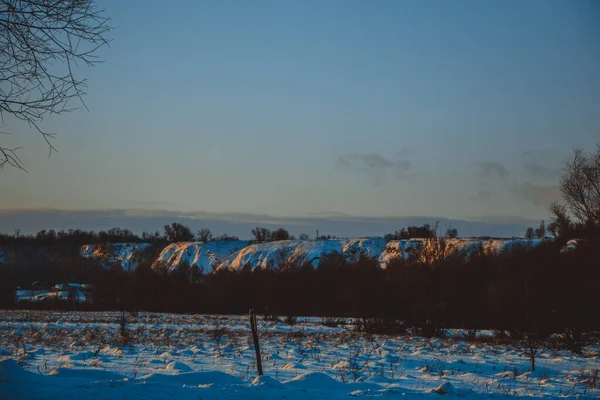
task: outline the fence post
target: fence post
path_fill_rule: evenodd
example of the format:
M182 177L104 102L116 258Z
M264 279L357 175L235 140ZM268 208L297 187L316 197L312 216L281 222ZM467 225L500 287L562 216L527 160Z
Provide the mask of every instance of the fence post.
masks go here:
M263 375L261 357L259 342L257 326L256 320L256 316L252 308L249 312L251 327L256 356L256 364L259 377Z

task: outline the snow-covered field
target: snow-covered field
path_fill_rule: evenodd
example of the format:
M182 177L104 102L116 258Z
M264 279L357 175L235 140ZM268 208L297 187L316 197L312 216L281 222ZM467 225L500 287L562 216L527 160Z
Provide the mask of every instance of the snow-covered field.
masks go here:
M450 332L447 339L428 339L406 335L394 337L358 334L347 325L327 327L319 318L299 319L296 325L265 321L259 316L259 332L265 375L258 379L247 316L208 316L142 313L130 319L127 329L132 339L129 345L120 342L118 313L5 311L0 313L0 399L154 399L177 398L209 399L218 398L268 399L375 397L380 398L491 398L496 399L526 397L565 398L599 398L600 390L593 388L593 373L600 368L599 348L586 348L581 356L566 351L540 350L536 373L529 372L529 362L520 346L459 340L460 332ZM440 386L451 393L443 395L434 392Z

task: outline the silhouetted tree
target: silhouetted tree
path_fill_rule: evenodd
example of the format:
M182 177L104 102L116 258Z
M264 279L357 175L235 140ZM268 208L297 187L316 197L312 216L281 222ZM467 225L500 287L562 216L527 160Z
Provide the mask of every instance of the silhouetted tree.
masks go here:
M548 233L552 235L555 238L559 237L558 236L558 225L556 222L552 222L548 224L547 229Z
M422 226L410 226L407 228L402 228L401 230L397 230L391 233L384 235L385 241L394 240L404 240L414 238L432 238L436 236L436 228L432 228L431 224L425 224ZM458 235L458 232L455 233Z
M155 233L143 232L141 237L143 242L159 242L164 240L164 237L157 231L153 232Z
M221 235L214 237L212 241L239 241L239 237L235 236L230 236L226 233L221 234Z
M214 237L209 229L202 229L197 232L197 239L202 242L205 243L206 243L212 239Z
M252 234L255 238L255 239L258 243L270 241L271 239L271 234L272 234L270 230L266 228L257 226L256 228L252 229Z
M540 224L539 228L535 229L535 237L542 239L546 236L546 228L544 220L542 220Z
M528 227L525 234L525 238L529 240L533 239L535 236L535 232L534 228L530 227Z
M282 228L279 228L271 233L270 238L271 241L275 241L290 240L290 236L288 231Z
M458 236L458 230L455 228L448 228L446 232L446 237L449 238L457 238Z
M556 237L562 237L568 239L573 228L572 223L568 215L566 206L557 203L553 203L550 207L550 211L552 215L553 221L549 226L549 231L551 228L551 233Z
M169 242L181 242L192 241L194 240L194 236L190 229L186 226L175 222L170 225L164 225L164 233L165 239Z
M565 172L560 181L560 190L570 213L582 224L600 224L600 143L599 143L595 154L587 153L580 149L576 149L572 157L567 161Z

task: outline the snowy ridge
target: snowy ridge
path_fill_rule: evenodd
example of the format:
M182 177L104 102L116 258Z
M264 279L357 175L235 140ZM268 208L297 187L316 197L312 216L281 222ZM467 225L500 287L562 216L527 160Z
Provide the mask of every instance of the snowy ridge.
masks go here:
M140 262L144 260L147 255L147 251L151 245L150 243L112 243L106 244L85 245L81 246L80 251L81 257L90 258L101 259L103 268L110 268L111 265L119 265L124 271L133 272L137 268Z
M153 264L151 269L156 270L166 269L171 272L175 271L178 267L184 264L197 267L200 273L207 274L212 273L222 260L248 246L249 241L224 241L220 242L210 242L206 243L198 242L185 242L173 243L165 247Z
M450 238L445 240L446 244L445 253L446 255L457 252L461 253L466 257L474 253L481 251L486 254L493 253L498 253L512 249L518 246L528 247L533 246L537 246L543 241L539 239L511 239L505 240L491 239L487 240L462 238ZM415 238L406 240L392 240L387 243L385 249L378 258L382 268L384 268L392 261L402 258L406 258L411 254L421 249L423 254L422 261L426 261L426 256L435 251L436 240Z
M258 268L267 269L277 269L283 266L293 264L299 265L309 263L316 267L323 256L337 252L350 262L357 261L361 254L373 258L378 258L385 248L385 240L381 238L362 238L358 239L324 240L319 241L309 240L293 240L254 244L247 247L230 256L219 265L218 269L240 270L248 264L252 269Z
M161 270L174 271L182 265L195 266L202 274L209 274L218 269L240 270L247 265L252 269L277 269L291 265L311 264L316 268L324 256L338 252L347 262L357 262L361 255L378 260L381 267L385 268L396 259L406 258L411 254L419 253L422 261L426 262L436 250L436 240L416 238L405 240L393 240L386 243L384 237L324 240L294 240L260 243L253 243L249 241L195 242L185 242L173 243L166 246L152 264L152 269L156 271ZM150 243L121 243L121 244L87 245L81 247L81 253L84 257L101 259L106 269L111 265L119 265L126 271L134 272L140 262L149 256ZM542 240L510 239L504 240L492 239L488 240L457 238L446 240L445 255L458 251L466 257L475 252L498 253L519 246L538 246Z

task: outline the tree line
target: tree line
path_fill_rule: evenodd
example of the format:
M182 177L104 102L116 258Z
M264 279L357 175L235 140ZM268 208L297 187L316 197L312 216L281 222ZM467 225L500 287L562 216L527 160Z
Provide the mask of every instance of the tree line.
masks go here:
M239 237L226 234L214 235L210 229L202 228L195 233L187 226L178 222L174 222L163 226L163 231L148 232L144 231L140 236L128 229L114 228L99 231L74 229L56 231L52 229L39 231L35 234L25 235L18 229L12 234L0 234L0 245L74 245L120 243L161 243L192 242L196 241L204 243L219 241L239 241ZM252 242L259 243L289 240L309 240L311 236L302 232L297 238L284 228L280 228L273 230L258 226L251 230ZM432 228L428 223L421 227L413 226L402 228L402 235L399 230L394 234L388 234L384 236L388 241L397 238L405 239L412 237L431 237ZM326 240L337 239L336 236L322 234L314 237L318 240ZM454 229L454 237L459 233Z
M195 233L187 226L178 222L174 222L163 226L163 231L148 232L144 231L140 236L128 229L114 228L99 231L74 229L56 231L52 229L39 231L35 234L25 235L18 229L12 234L0 234L0 245L74 245L78 246L88 244L127 243L137 243L141 242L152 243L162 243L191 242L196 241L204 243L218 241L237 241L241 238L226 233L214 235L210 229L202 228ZM273 230L258 226L251 230L253 242L258 243L288 240L294 240L297 238L283 228ZM318 235L317 240L335 239L335 236L327 235ZM310 239L309 234L301 233L298 237L301 241Z
M559 242L545 242L537 247L519 247L497 254L480 252L469 257L443 251L443 238L432 239L440 242L438 250L425 258L417 251L406 259L397 259L381 270L376 260L365 257L350 263L337 253L324 256L316 269L313 265L286 265L280 271L256 269L246 266L241 272L221 271L205 276L188 265L180 265L175 273L151 271L149 264L142 265L133 273L125 273L119 268L101 268L97 261L84 259L74 254L65 253L30 264L28 268L6 266L0 270L1 306L7 308L18 306L110 310L138 310L166 312L243 314L250 308L268 315L295 316L337 316L402 321L428 337L448 328L508 330L514 334L534 331L542 336L569 329L583 332L600 329L600 321L596 316L595 305L600 303L600 242L597 237L588 237L585 244L564 252ZM93 283L92 304L15 304L12 290L16 285L30 283L33 276L39 279Z

